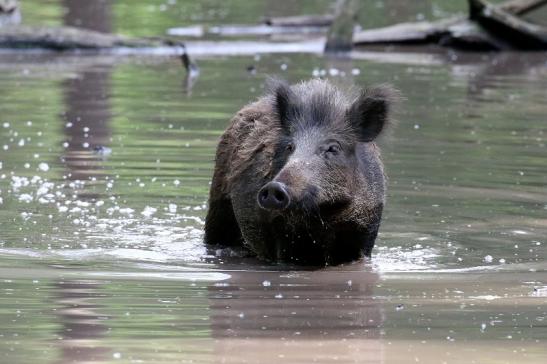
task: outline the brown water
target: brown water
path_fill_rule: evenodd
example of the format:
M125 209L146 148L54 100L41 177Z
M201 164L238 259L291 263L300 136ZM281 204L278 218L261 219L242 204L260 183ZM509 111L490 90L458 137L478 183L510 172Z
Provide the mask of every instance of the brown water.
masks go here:
M346 59L323 57L313 43L305 53L273 53L248 46L238 49L239 55L219 56L214 49L191 43L202 73L190 89L178 59L165 56L90 56L0 53L0 363L413 363L545 363L547 359L547 105L547 55L543 53L471 54L423 50L358 51ZM267 264L226 251L207 250L202 243L202 230L216 141L233 113L260 94L267 74L276 74L293 81L322 75L343 85L391 82L407 97L398 114L398 125L383 143L385 165L390 178L387 210L372 260L339 267L312 269ZM61 6L51 0L29 17ZM135 30L130 20L114 27ZM414 8L406 14L422 14ZM246 71L253 64L256 74Z

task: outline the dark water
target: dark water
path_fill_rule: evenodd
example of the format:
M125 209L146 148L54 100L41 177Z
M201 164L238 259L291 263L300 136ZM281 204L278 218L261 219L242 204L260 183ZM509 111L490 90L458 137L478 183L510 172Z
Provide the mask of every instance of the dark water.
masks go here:
M544 363L547 356L547 90L547 57L544 53L470 54L436 51L432 53L356 51L350 59L327 58L315 53L255 54L257 49L244 48L241 56L218 56L209 48L194 44L202 75L190 89L178 59L169 57L71 56L0 54L0 362L5 363L158 363L414 363ZM216 143L232 114L261 93L266 74L278 74L294 82L321 74L343 85L391 82L407 97L397 114L398 125L383 142L385 164L390 178L387 211L371 261L316 270L267 265L249 258L228 256L229 252L207 251L202 244L202 230ZM61 6L56 2L45 2L43 11ZM257 74L246 71L253 64Z

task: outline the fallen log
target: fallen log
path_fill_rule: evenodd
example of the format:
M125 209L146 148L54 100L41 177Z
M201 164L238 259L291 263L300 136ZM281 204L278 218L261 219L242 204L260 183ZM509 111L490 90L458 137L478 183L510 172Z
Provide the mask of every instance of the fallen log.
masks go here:
M450 47L471 50L539 49L547 49L547 28L521 20L514 14L524 14L536 9L541 5L547 4L547 0L513 0L494 7L483 0L470 0L470 18L454 18L431 22L402 23L382 28L363 30L354 34L353 40L356 45L419 44L437 44Z
M324 24L332 23L327 36L326 51L349 51L352 45L404 45L437 44L443 46L468 50L547 49L542 39L545 28L519 19L517 15L527 14L547 4L547 0L510 0L496 6L490 5L483 0L470 0L470 17L458 17L429 22L403 23L381 28L363 30L357 26L353 27L353 17L356 13L351 8L356 6L354 1L343 1L339 0L335 16L327 15L311 15L276 18L268 18L264 20L265 24L246 26L234 25L210 27L205 30L201 29L200 36L206 33L222 36L253 36L296 35L309 37L321 34L326 30ZM504 22L510 19L509 29L494 29L487 24L490 18L499 20L501 14ZM185 36L194 35L194 27L169 29L168 34ZM529 46L530 39L534 40L539 35L539 40ZM506 33L515 39L507 39ZM511 34L516 32L518 37Z
M270 26L287 27L327 27L331 25L334 19L334 15L303 15L301 16L277 17L268 17L263 19L263 23Z
M481 28L477 23L468 20L464 20L449 26L447 35L439 39L438 44L445 47L449 47L458 49L482 51L499 50L503 50L508 49L507 45L492 36Z
M223 26L214 26L207 29L207 33L219 36L267 36L287 34L300 34L304 35L309 34L320 34L324 33L326 29L325 27L311 26L284 26L262 25L225 25ZM169 30L169 34L176 35L176 28Z
M476 22L483 28L493 36L508 44L515 49L528 50L543 50L547 49L547 28L527 22L504 10L499 6L495 6L483 0L468 0L470 8L470 19Z
M422 44L438 44L452 47L477 50L506 49L547 49L547 28L521 19L516 15L528 13L542 6L547 6L547 0L511 0L496 6L490 4L483 0L469 0L470 8L470 19L460 17L431 22L404 23L382 28L357 31L353 31L353 12L349 10L353 1L349 0L348 6L340 7L337 13L343 21L333 23L328 36L336 41L328 45L326 50L349 50L351 45ZM72 50L113 50L117 48L152 48L169 47L174 49L181 46L181 42L163 38L133 38L70 27L34 27L15 25L0 27L0 48L41 48L59 51ZM209 27L199 29L198 36L208 33L224 36L292 34L307 35L307 39L325 33L326 27L318 23L332 21L333 17L328 15L281 18L272 18L268 21L273 25Z
M79 28L67 27L42 27L10 26L0 28L0 48L26 49L31 48L47 49L56 51L89 50L101 52L108 51L113 51L125 48L141 49L168 48L175 54L179 56L186 71L186 87L189 91L199 75L199 69L197 65L189 56L184 43L176 40L157 38L132 38L116 35L103 33Z
M405 45L438 44L444 46L462 49L473 50L496 50L505 49L504 45L484 31L476 24L462 17L455 17L457 18L446 19L434 22L403 23L381 28L360 31L356 33L353 38L354 44L359 45Z
M447 20L443 20L436 22L425 22L403 23L385 27L360 31L355 33L353 39L354 44L358 45L369 44L412 44L433 43L438 41L443 36L449 34L448 27L462 21L462 18L455 18Z
M515 15L523 15L538 8L547 4L547 0L509 0L499 5L500 9L501 9Z
M131 38L117 35L107 34L79 28L69 27L41 27L19 26L8 26L0 28L0 48L38 48L49 49L59 51L81 49L91 50L89 49L100 50L111 49L124 47L133 48L143 48L167 46L177 46L177 44L169 40L138 38Z

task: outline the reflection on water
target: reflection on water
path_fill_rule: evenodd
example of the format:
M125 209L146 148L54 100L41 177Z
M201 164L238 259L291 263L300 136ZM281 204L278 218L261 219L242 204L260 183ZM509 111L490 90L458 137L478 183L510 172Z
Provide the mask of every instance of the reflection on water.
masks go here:
M306 338L328 337L346 338L363 336L373 338L379 338L378 329L382 321L378 303L373 300L372 289L378 277L373 273L356 271L352 272L324 270L320 271L280 274L276 272L265 272L259 275L238 272L231 274L231 278L209 288L210 307L215 314L211 316L214 337L265 337L288 338L296 336ZM287 307L291 307L293 311L287 312Z
M88 180L92 178L105 178L102 168L102 156L96 152L98 147L109 146L111 135L109 128L110 117L109 94L110 71L104 67L99 70L84 71L73 78L63 82L63 86L67 108L61 120L64 124L64 129L67 139L63 142L64 154L61 158L68 170L66 174L70 180Z
M92 65L72 77L63 81L63 90L66 108L61 119L67 139L63 144L65 153L61 158L68 170L66 174L69 180L85 180L101 178L105 178L101 163L102 156L97 151L109 144L111 136L109 125L111 117L110 96L110 85L111 73L110 66L104 66L99 69ZM64 4L67 10L64 16L64 21L67 26L76 26L102 32L108 32L112 31L110 4L105 1L97 1L93 2L77 0L66 0ZM98 197L95 194L84 198Z
M358 266L356 271L337 269L304 272L233 272L231 278L208 288L212 335L216 340L213 350L219 362L232 363L241 362L242 352L247 352L249 361L267 363L282 360L292 363L329 362L336 360L342 362L383 363L383 344L380 339L383 320L381 301L374 297L374 287L379 277L374 273L363 270L364 266Z
M163 262L199 262L206 252L200 241L215 142L235 109L260 94L265 72L286 66L288 79L300 79L325 69L334 82L368 84L391 80L409 98L401 107L399 125L385 143L384 157L390 178L389 204L373 262L380 271L495 268L510 269L518 264L545 264L545 216L544 129L542 125L546 112L543 103L546 73L541 53L492 55L459 54L451 64L422 67L344 59L291 55L199 60L207 72L192 94L185 94L180 84L184 78L178 59L135 60L104 57L66 58L5 56L2 76L5 83L2 126L1 213L6 222L0 247L5 253L81 259L115 258ZM246 69L251 62L262 72L249 75ZM226 67L239 71L226 74L220 71ZM239 93L232 92L233 87L246 92ZM36 105L34 113L28 103ZM28 92L26 99L19 92Z
M78 27L106 33L112 32L112 16L111 3L106 0L87 1L85 0L62 0L65 11L63 17L65 25L74 27Z
M60 359L55 363L72 363L76 362L95 363L104 362L109 356L109 348L101 346L100 340L107 336L109 329L105 323L110 318L99 312L101 308L100 299L104 298L104 294L99 293L100 282L86 280L88 281L60 281L56 283L56 291L55 305L61 305L56 310L60 327L55 341L60 350Z
M22 363L38 357L50 363L100 363L118 360L129 362L258 363L275 363L281 360L292 363L405 363L409 360L429 363L511 362L542 363L545 355L547 300L538 284L547 280L545 273L455 274L395 274L379 276L360 263L348 266L315 271L271 270L239 270L235 265L223 270L181 270L156 267L140 272L118 274L114 272L99 275L66 266L40 271L41 280L32 279L33 271L1 270L0 318L3 323L0 344L0 352L5 362Z

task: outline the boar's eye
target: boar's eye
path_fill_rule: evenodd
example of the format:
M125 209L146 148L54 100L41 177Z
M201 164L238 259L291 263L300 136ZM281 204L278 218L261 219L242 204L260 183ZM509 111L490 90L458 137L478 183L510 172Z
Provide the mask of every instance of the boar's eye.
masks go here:
M341 146L337 143L334 143L330 144L326 147L325 152L324 152L327 157L330 156L335 156L339 154L341 150Z
M290 142L292 143L288 143L286 147L286 151L290 153L292 153L294 151L295 147L294 143Z

